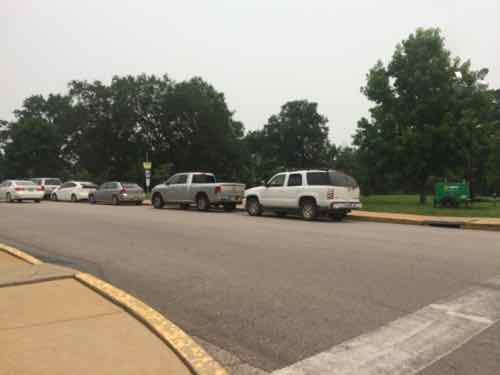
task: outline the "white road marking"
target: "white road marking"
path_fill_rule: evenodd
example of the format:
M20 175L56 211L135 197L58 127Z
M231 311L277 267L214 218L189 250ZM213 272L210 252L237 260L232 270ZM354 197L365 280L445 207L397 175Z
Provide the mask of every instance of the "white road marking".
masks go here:
M350 375L410 375L415 374L459 348L472 338L500 320L500 301L499 276L478 287L474 287L452 297L427 306L413 313L398 319L376 330L349 340L323 352L272 373L272 375L304 375L321 374Z

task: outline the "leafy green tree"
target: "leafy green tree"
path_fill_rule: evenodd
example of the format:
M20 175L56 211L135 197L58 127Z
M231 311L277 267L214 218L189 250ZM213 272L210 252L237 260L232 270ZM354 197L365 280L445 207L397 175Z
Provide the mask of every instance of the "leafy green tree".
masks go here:
M306 100L289 101L282 106L280 113L271 116L261 132L257 131L249 134L247 142L254 145L254 155L267 170L278 169L318 168L328 166L330 162L329 158L330 146L328 134L327 118L319 113L317 109L317 104Z
M43 119L22 119L10 125L9 134L9 142L5 147L5 173L12 177L22 178L26 177L49 176L53 175L64 168L64 164L59 156L61 141L60 136L52 125Z
M462 169L472 171L473 160L480 151L478 145L490 131L488 117L491 112L491 98L480 83L487 74L487 70L473 71L469 62L462 63L459 58L452 59L451 54L445 47L445 41L438 29L419 29L398 45L392 59L386 67L380 60L368 73L366 86L361 90L374 105L370 110L371 119L362 119L358 124L357 132L354 139L367 163L373 163L373 171L383 178L386 172L396 171L404 185L416 186L420 194L420 203L426 203L426 186L431 176L445 176L452 170Z

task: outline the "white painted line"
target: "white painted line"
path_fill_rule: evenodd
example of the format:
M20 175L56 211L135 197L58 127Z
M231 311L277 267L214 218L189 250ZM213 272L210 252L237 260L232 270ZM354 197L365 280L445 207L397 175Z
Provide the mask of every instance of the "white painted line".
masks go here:
M275 371L271 375L304 375L321 374L350 375L410 375L415 374L459 348L472 338L500 320L500 290L494 287L495 283L491 282L492 288L487 286L472 288L453 297L425 307L413 313L396 320L376 330L344 342L326 351L282 369Z

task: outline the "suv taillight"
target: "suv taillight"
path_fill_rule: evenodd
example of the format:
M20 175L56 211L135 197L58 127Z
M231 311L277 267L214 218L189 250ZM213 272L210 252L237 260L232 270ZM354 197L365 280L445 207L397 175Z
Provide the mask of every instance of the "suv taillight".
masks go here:
M122 195L127 193L127 190L123 188L122 190L121 188L120 194L122 194Z
M327 200L333 200L334 198L334 189L331 189L327 191Z
M45 190L44 186L40 186L36 189L39 191L44 191Z
M221 193L221 186L216 186L215 189L215 194Z

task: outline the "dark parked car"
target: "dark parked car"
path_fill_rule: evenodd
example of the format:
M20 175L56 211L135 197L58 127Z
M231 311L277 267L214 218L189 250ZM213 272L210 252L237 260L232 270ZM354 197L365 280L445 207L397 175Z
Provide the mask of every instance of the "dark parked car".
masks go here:
M89 202L93 204L98 203L111 203L115 205L118 205L122 203L134 203L138 205L142 204L143 200L146 198L143 190L139 185L132 183L114 181L112 182L107 182L98 187L95 192L89 194Z

